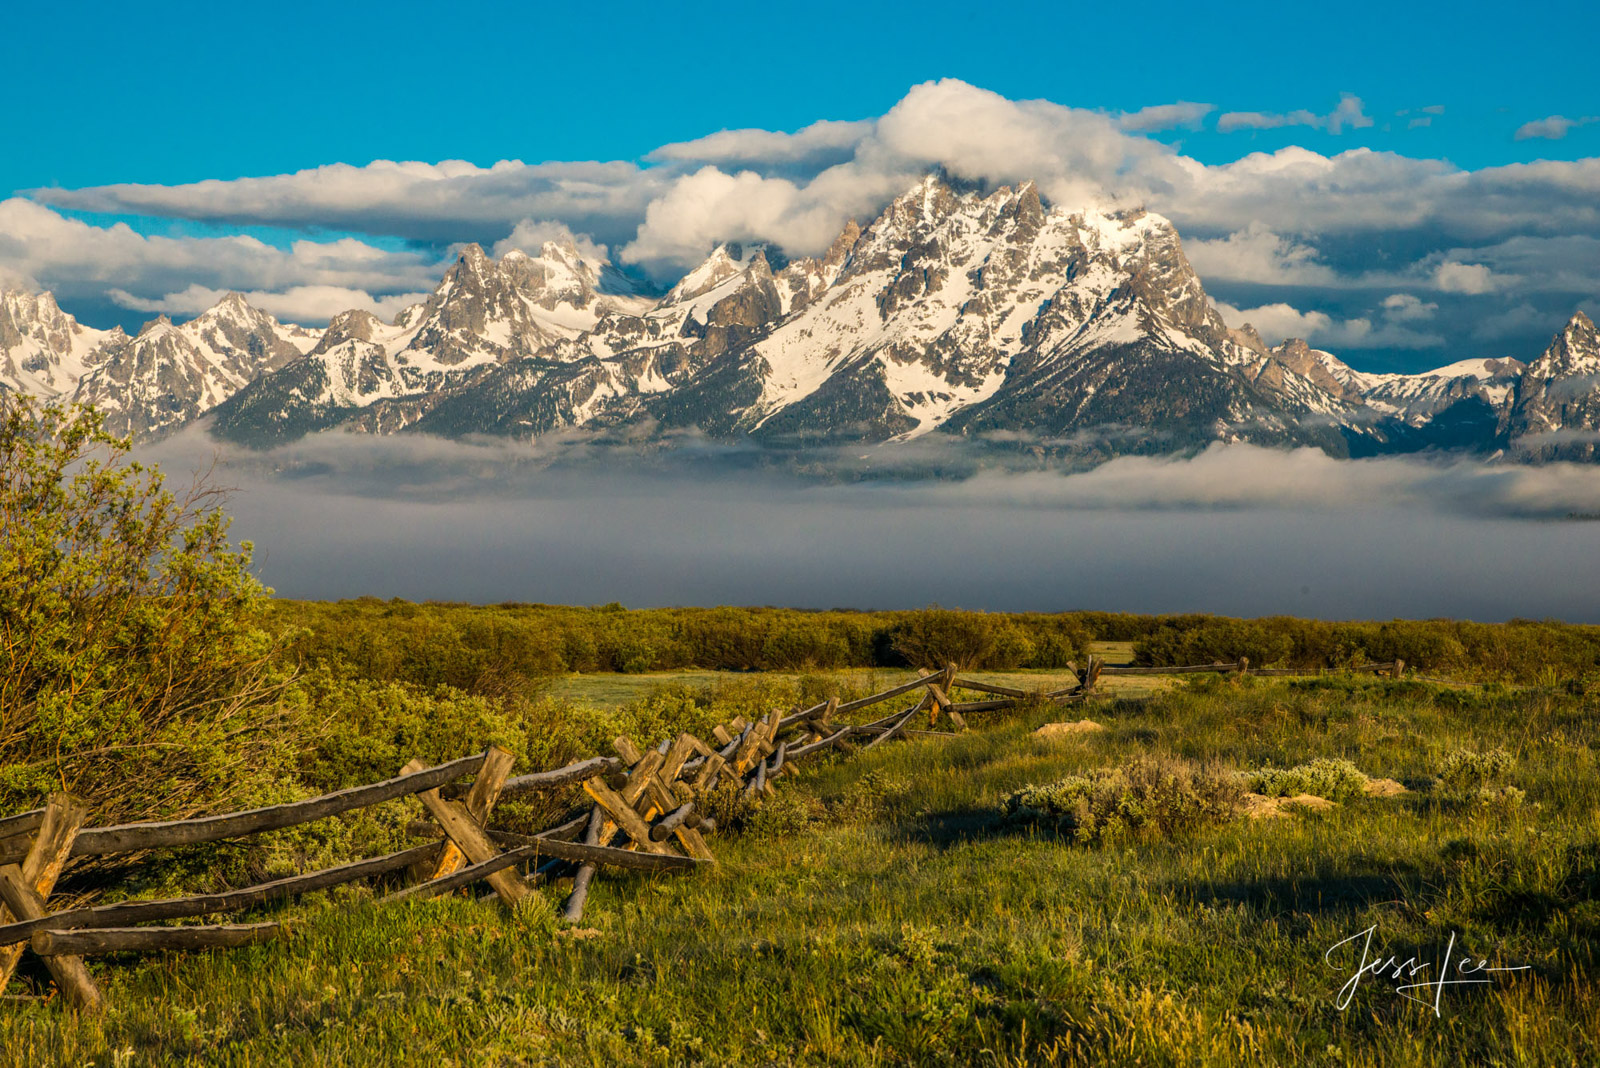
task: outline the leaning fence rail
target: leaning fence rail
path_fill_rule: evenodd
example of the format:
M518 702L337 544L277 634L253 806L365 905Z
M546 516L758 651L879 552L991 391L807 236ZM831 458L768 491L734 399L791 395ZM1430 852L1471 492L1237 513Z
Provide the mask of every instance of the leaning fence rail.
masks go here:
M142 926L260 907L338 885L404 874L411 881L379 901L438 896L484 880L506 904L516 904L543 882L570 875L574 884L561 909L564 921L581 921L589 887L602 867L658 873L686 872L716 861L704 837L717 828L698 808L706 792L728 784L748 798L771 794L776 780L815 754L879 746L900 737L951 734L933 730L942 718L957 731L968 727L964 716L1036 703L1080 702L1094 691L1101 676L1212 673L1259 675L1321 674L1316 670L1250 668L1248 661L1169 667L1110 666L1092 654L1067 687L1037 692L959 676L954 664L864 698L843 702L837 697L791 712L775 710L753 723L740 718L714 728L711 743L686 732L642 750L625 736L614 739L615 756L597 756L561 767L512 777L513 756L499 748L429 767L413 760L392 778L285 804L188 819L89 827L84 807L65 793L51 796L43 808L0 818L0 989L9 981L25 948L42 958L67 1000L81 1008L97 1008L103 997L82 959L97 954L243 946L284 936L284 923ZM431 819L412 822L406 830L422 844L375 857L222 892L51 910L48 903L69 861L141 853L275 831L414 795ZM580 786L586 805L577 815L534 835L516 834L490 826L497 801ZM918 699L878 719L853 724L836 719L914 693ZM1344 669L1403 675L1399 660ZM988 695L985 699L957 701L956 691ZM910 727L924 713L928 729Z

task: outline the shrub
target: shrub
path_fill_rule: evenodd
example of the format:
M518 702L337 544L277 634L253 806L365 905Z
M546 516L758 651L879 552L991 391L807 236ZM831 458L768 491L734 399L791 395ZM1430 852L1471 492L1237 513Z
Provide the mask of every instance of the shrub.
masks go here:
M1310 794L1340 803L1363 795L1369 778L1348 760L1323 758L1290 768L1266 767L1245 773L1244 780L1250 791L1272 797L1282 797Z
M1002 811L1009 820L1048 824L1076 841L1086 843L1127 838L1169 839L1230 818L1238 812L1243 794L1237 776L1226 771L1172 758L1143 758L1119 768L1097 770L1083 776L1072 776L1041 786L1029 785L1002 800Z
M915 668L934 670L953 662L959 669L1018 667L1032 657L1035 647L1025 632L1002 616L937 608L906 613L905 618L891 629L889 636L893 649Z
M816 801L792 790L780 790L776 795L761 800L744 824L745 833L759 838L777 838L791 836L802 832L823 814L821 807Z
M859 777L837 798L829 804L830 815L837 820L856 822L870 822L881 817L910 794L911 784L905 780L888 776L877 770L870 770Z
M753 818L761 805L757 799L745 797L742 785L725 779L716 788L698 790L695 795L696 811L715 820L718 834L736 834L742 832Z
M267 592L250 573L250 544L231 547L219 493L200 480L179 495L168 489L161 472L130 460L129 443L106 432L93 411L0 394L0 659L0 812L30 807L52 789L67 789L88 803L97 821L181 815L281 797L294 743L274 703L288 676L275 662L275 641L259 624Z
M1514 758L1502 748L1483 751L1461 748L1453 751L1445 758L1438 775L1436 787L1442 794L1459 799L1473 799L1482 795L1486 789L1495 785L1515 766Z

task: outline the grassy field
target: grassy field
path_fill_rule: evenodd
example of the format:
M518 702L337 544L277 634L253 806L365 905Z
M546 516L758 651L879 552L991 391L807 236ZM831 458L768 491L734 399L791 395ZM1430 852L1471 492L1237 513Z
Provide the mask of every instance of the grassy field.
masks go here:
M749 678L749 673L695 670L631 674L573 674L556 678L548 688L554 697L603 704L619 705L644 698L665 685L681 684L696 687L714 687L729 681ZM1066 669L1018 669L1005 671L977 670L962 672L964 678L1027 689L1037 688L1047 690L1071 685L1077 677ZM861 668L832 670L828 675L870 693L919 677L911 669ZM1174 677L1146 676L1104 677L1099 688L1111 696L1141 696L1169 690L1174 684ZM800 679L803 673L765 672L763 678L792 681ZM1107 662L1120 663L1117 646L1128 647L1133 643L1093 643L1112 647Z
M1104 700L1087 710L1106 730L1055 743L1031 735L1049 712L988 724L955 739L920 738L813 766L789 778L742 834L715 838L719 869L678 878L605 875L596 882L583 928L563 931L553 918L563 890L545 889L517 916L487 898L456 898L376 909L362 891L298 904L295 937L276 947L96 963L111 1008L99 1017L76 1018L52 1002L0 1006L0 1062L22 1065L734 1064L1559 1065L1600 1063L1600 1003L1595 954L1600 918L1600 797L1595 700L1559 689L1462 693L1407 682L1207 680L1177 686L1146 701ZM1154 753L1241 769L1345 756L1370 775L1398 779L1412 791L1272 820L1236 820L1183 835L1076 845L1047 827L1002 820L998 805L1010 790ZM1335 1003L1356 959L1328 949L1375 925L1373 952L1438 961L1454 935L1454 954L1527 969L1441 990L1439 1007L1405 1000L1391 977L1365 977L1344 1012ZM1512 759L1496 799L1447 797L1433 782L1454 752L1500 749ZM661 677L567 678L569 697L624 701Z

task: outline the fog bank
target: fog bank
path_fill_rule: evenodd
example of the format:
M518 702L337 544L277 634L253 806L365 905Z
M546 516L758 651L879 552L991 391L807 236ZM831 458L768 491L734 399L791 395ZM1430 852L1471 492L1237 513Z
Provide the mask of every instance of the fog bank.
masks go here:
M233 487L234 536L256 544L259 575L282 596L329 599L364 595L461 601L652 605L768 604L804 607L899 608L930 604L999 610L1105 609L1144 612L1284 613L1325 618L1455 617L1496 620L1519 616L1600 622L1600 524L1573 517L1600 514L1600 469L1564 465L1536 468L1396 459L1336 461L1316 452L1218 446L1188 459L1123 458L1080 473L1008 468L929 442L900 451L865 448L776 470L759 455L690 441L654 453L568 444L559 448L326 434L266 454L233 450L190 432L140 451L177 479L215 459L218 480ZM899 465L964 471L960 479L862 478ZM816 478L819 467L845 472L852 481Z

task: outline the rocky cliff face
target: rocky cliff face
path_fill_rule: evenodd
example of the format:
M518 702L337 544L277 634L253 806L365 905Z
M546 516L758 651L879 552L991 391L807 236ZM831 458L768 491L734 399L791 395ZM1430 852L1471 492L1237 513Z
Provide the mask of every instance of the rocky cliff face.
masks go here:
M318 333L297 326L281 324L234 293L181 327L162 317L147 324L131 339L122 330L100 331L85 327L59 309L50 295L0 294L0 385L43 397L68 399L94 405L104 414L108 428L123 435L148 436L180 426L206 412L251 381L295 362L315 343Z
M1593 322L1580 310L1554 339L1544 353L1516 379L1501 419L1501 435L1523 458L1536 461L1564 460L1590 462L1600 458L1600 352L1600 337Z
M492 434L526 438L574 427L626 427L632 435L692 426L710 435L780 445L809 442L876 442L939 433L1093 457L1194 448L1217 440L1316 446L1340 456L1439 449L1508 452L1527 459L1594 459L1600 420L1600 362L1593 324L1580 313L1537 362L1477 359L1418 375L1368 375L1299 340L1269 348L1251 328L1230 329L1220 320L1169 221L1151 213L1048 205L1031 184L981 193L933 175L900 196L864 227L850 222L822 257L788 260L778 249L724 244L658 299L568 242L547 242L536 257L514 251L497 261L468 245L429 298L386 324L364 312L344 312L319 333L281 326L234 297L182 327L158 319L134 338L79 327L48 298L8 294L0 307L0 372L11 387L81 397L106 406L124 428L151 433L209 412L216 434L265 444L336 425L372 433Z

